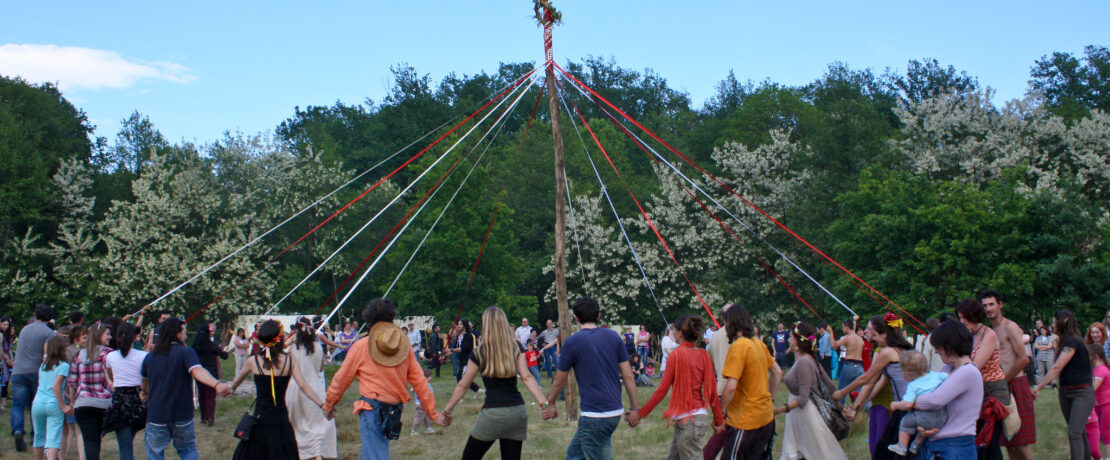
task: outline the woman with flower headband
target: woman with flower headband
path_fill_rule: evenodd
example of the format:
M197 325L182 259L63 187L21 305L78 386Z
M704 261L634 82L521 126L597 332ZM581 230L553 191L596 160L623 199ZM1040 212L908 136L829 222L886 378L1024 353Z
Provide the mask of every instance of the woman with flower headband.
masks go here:
M822 380L827 388L834 388L834 382L825 372L815 355L818 340L815 329L809 323L801 322L794 327L788 340L790 352L794 354L794 365L783 379L791 395L784 405L775 407L774 414L786 414L785 428L783 433L782 458L792 460L801 458L816 459L848 459L846 455L813 403L808 405L812 388Z
M868 387L860 391L858 398L844 407L844 414L850 420L854 420L857 410L862 407L888 383L894 400L901 400L905 392L908 383L902 374L899 362L900 352L912 350L913 346L905 339L901 329L903 325L902 320L892 313L888 313L883 316L874 316L870 318L866 331L873 345L881 348L874 356L870 367L864 374L845 387L833 393L833 399L838 400L849 395L858 388L871 383ZM895 410L891 415L881 434L876 441L878 446L884 446L897 442L900 423L906 411ZM873 449L873 459L892 459L905 457L898 456L886 449Z
M261 349L260 355L256 355L237 375L231 386L233 391L251 373L256 389L255 412L256 421L247 440L240 441L233 455L234 460L261 459L281 460L286 459L295 460L299 458L297 442L289 417L285 396L291 376L301 390L318 407L322 406L323 400L312 387L295 360L285 353L283 344L284 328L277 320L267 320L258 328L258 339Z

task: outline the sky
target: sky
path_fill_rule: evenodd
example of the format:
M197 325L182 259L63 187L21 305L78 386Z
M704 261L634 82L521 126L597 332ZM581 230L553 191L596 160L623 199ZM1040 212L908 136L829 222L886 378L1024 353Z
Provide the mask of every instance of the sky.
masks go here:
M530 0L375 2L371 1L165 2L21 2L0 0L0 75L57 83L67 99L87 114L98 135L113 141L122 121L135 110L147 116L170 141L205 143L220 139L226 130L252 134L274 129L298 107L382 101L392 83L391 65L408 64L437 82L449 73L495 72L500 62L538 62L543 59L542 32L533 22ZM1031 1L829 2L784 0L779 2L616 0L553 0L565 20L554 32L555 59L561 63L593 56L613 59L620 67L640 70L651 68L701 107L732 69L738 79L801 85L819 78L832 62L842 62L854 69L904 70L909 60L932 58L966 72L997 91L996 104L1024 96L1032 63L1055 50L1080 55L1085 45L1110 46L1110 2L1103 0L1056 2Z

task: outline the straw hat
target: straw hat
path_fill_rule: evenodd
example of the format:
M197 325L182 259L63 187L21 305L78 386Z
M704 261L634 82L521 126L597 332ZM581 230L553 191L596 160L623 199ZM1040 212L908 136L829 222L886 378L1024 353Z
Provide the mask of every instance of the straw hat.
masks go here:
M391 322L382 321L373 325L368 333L370 354L373 360L384 367L394 367L400 364L412 354L408 338L401 329Z

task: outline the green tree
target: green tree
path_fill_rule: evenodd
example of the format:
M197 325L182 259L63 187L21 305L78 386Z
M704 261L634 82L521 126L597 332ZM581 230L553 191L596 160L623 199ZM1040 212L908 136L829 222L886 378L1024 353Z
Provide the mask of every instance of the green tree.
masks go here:
M21 79L0 76L0 179L0 241L7 241L25 233L32 228L49 239L54 237L59 203L59 193L52 180L63 160L88 161L97 145L90 137L94 131L85 114L71 104L53 84L33 85Z
M1110 50L1103 46L1088 45L1084 49L1084 64L1079 58L1069 53L1057 52L1041 57L1031 68L1030 90L1040 93L1045 98L1045 102L1052 112L1070 121L1088 116L1091 109L1098 109L1104 112L1110 111Z

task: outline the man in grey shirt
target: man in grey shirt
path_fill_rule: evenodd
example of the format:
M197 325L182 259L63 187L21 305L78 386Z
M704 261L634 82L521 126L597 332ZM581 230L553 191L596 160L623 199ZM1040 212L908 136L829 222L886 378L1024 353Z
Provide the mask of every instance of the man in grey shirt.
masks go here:
M554 370L557 369L557 363L559 347L558 341L559 335L559 330L555 328L553 320L548 319L546 323L546 329L538 334L538 338L546 345L541 350L544 355L544 368L549 378L552 378Z
M24 411L30 409L38 386L38 373L43 361L44 343L56 333L46 324L56 316L54 310L51 305L43 304L36 307L35 312L35 321L25 327L20 331L11 378L12 410L10 417L10 423L17 451L26 451L26 445L23 438L24 432Z

